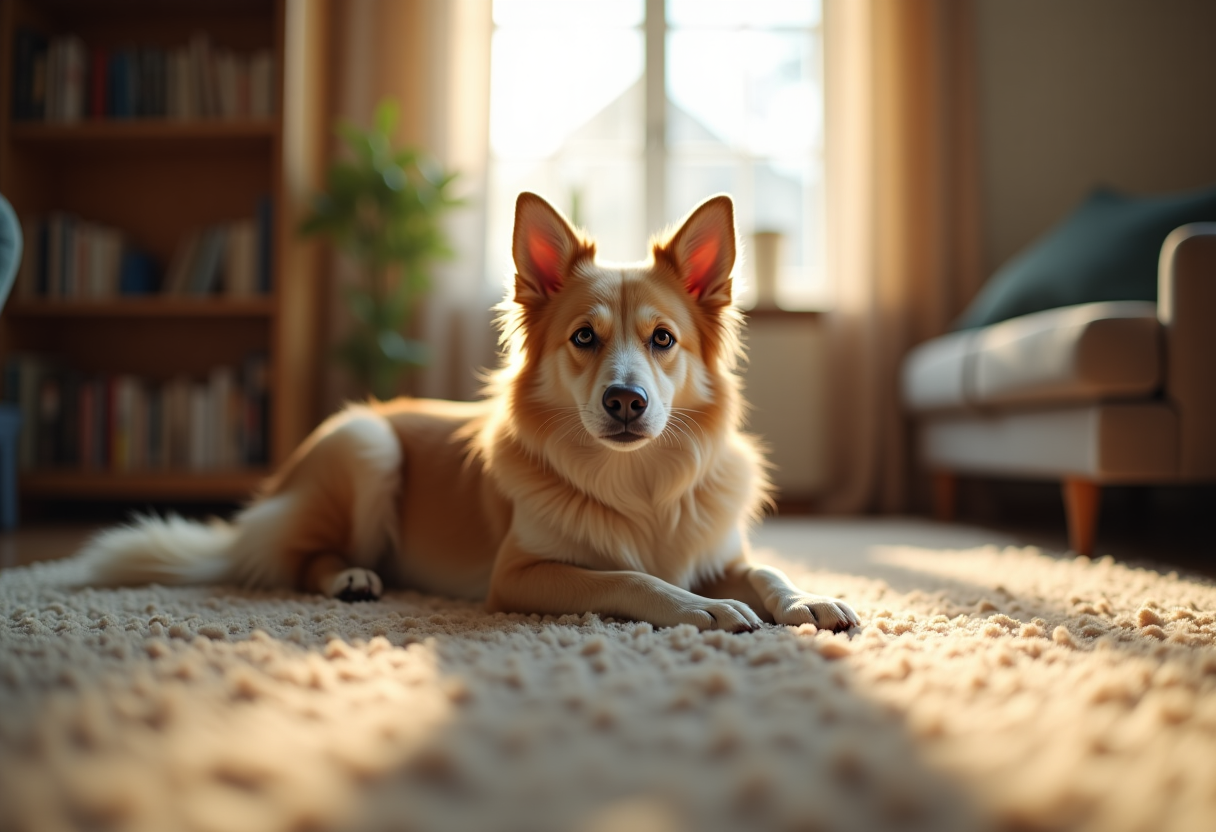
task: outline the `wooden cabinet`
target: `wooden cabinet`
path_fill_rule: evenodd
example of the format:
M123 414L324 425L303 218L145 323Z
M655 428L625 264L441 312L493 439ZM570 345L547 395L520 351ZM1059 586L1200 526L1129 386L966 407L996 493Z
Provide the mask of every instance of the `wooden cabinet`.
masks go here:
M105 498L125 501L234 500L244 498L269 468L283 459L317 422L318 384L323 355L318 343L318 269L315 248L295 233L309 196L321 184L328 128L324 121L324 73L328 6L317 0L0 0L0 189L27 225L59 213L116 229L165 274L189 236L201 228L254 217L261 204L272 206L266 233L269 288L257 294L231 295L223 291L169 296L158 290L140 295L13 292L0 317L0 349L6 359L29 355L103 388L115 378L136 379L143 389L157 391L172 382L206 385L219 368L230 368L236 379L251 360L261 360L267 405L261 452L173 460L157 452L118 459L106 453L28 458L19 483L22 498ZM93 58L86 61L86 99L90 72L106 65L104 56L130 49L166 54L203 38L215 51L270 60L271 114L250 115L247 106L225 115L163 110L118 117L86 104L82 117L69 120L30 119L19 89L25 82L17 41L31 31L48 40L73 36ZM138 432L165 429L165 412L123 428L144 444L160 441ZM213 408L193 413L205 422L224 410ZM114 408L103 400L92 408Z

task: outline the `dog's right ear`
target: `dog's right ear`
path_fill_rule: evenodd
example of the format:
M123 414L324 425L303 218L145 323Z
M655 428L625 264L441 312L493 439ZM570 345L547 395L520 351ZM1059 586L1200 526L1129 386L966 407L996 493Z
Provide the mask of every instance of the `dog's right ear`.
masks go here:
M536 194L523 191L517 199L513 240L513 258L516 266L515 299L519 304L528 305L542 302L560 290L570 267L576 258L586 253L587 247L563 216L545 200Z

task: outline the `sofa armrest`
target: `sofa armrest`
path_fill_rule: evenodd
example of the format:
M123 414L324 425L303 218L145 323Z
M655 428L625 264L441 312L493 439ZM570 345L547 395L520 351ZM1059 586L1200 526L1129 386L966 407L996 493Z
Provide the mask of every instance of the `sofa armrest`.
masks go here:
M1186 479L1216 479L1216 223L1192 223L1173 230L1163 245L1159 261L1158 316L1165 330L1166 394L1177 409L1180 425L1180 473Z

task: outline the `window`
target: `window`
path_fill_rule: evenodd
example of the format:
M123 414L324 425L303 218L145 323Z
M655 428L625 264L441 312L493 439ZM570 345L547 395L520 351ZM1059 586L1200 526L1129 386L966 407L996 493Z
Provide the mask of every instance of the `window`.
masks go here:
M495 281L512 269L509 258L514 195L525 188L542 194L598 239L601 256L622 260L644 259L650 234L677 221L701 199L724 190L735 197L739 231L747 251L753 232L780 231L783 242L776 301L786 308L820 308L828 301L823 252L823 118L820 1L810 0L495 0L491 90L488 228L489 271ZM750 259L745 252L740 301L745 307L755 301Z

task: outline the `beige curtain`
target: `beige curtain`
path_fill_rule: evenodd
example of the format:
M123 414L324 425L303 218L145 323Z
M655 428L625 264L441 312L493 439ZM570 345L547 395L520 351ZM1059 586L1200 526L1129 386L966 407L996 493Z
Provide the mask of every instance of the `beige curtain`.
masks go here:
M489 310L500 298L484 278L485 236L484 202L488 137L491 4L485 0L332 0L330 34L330 125L339 118L367 124L382 97L393 96L402 104L398 139L425 149L446 166L459 172L460 192L468 204L449 218L447 230L458 257L438 266L433 276L433 290L417 323L418 335L432 347L432 363L403 386L402 392L433 397L468 399L478 394L477 370L493 364L495 345ZM334 258L329 296L326 341L336 343L349 321L338 290L343 280L353 279L348 264ZM353 395L350 383L332 363L327 369L323 405L330 413ZM343 152L335 138L330 149L331 157Z
M829 267L838 292L827 321L830 345L833 481L824 508L831 512L893 512L911 509L914 499L910 429L901 409L898 392L899 363L911 346L944 331L974 293L980 280L973 39L974 21L972 0L826 0L824 12Z

